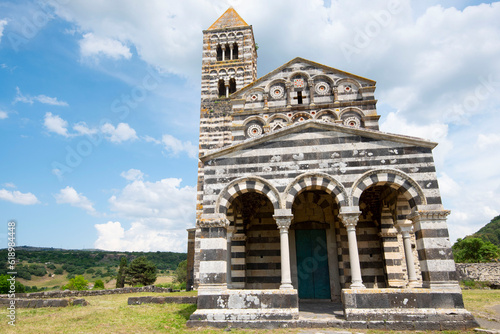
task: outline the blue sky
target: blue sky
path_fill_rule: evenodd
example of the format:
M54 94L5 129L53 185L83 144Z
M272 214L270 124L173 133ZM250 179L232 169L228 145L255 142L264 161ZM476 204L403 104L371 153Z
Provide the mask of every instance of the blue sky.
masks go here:
M18 221L17 244L69 248L99 248L113 250L161 250L186 251L186 229L194 225L202 34L231 4L253 28L259 48L259 77L298 56L376 80L381 130L421 137L440 142L435 155L442 196L446 208L453 210L448 220L452 241L475 231L500 212L500 135L498 131L500 99L500 4L471 1L310 1L306 7L300 0L252 1L148 1L146 6L136 1L53 0L49 1L0 1L0 220L6 228L0 230L0 244L6 244L7 220L14 219Z

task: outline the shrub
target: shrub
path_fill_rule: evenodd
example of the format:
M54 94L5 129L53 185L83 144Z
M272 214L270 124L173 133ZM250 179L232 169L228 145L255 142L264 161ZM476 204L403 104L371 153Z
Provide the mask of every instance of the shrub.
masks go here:
M8 280L12 277L9 275L4 275L0 276L0 294L6 294L10 293L11 284L12 280ZM16 280L15 283L14 288L16 293L21 293L25 292L25 286Z
M99 279L95 281L93 289L97 290L100 289L105 289L104 284L102 280Z
M86 273L91 274L95 273L95 269L91 268L90 268L86 270Z
M56 270L55 268L54 274L58 275L62 275L63 273L63 269L61 268L57 268Z
M83 276L79 275L71 279L70 279L69 283L61 288L63 290L67 289L72 290L87 290L88 288L88 283L89 283Z
M53 270L57 269L55 268L57 267L53 264L51 263L47 265L47 268Z

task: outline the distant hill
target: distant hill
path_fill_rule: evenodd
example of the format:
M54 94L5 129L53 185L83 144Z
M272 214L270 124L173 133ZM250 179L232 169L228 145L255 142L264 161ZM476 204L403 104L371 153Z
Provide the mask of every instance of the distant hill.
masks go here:
M485 241L488 241L497 246L500 247L500 216L498 216L494 218L488 224L483 227L478 231L471 236L474 237L480 238Z
M116 270L119 265L121 257L126 257L129 264L134 259L140 256L144 256L156 265L157 269L162 271L169 270L175 270L179 263L187 259L187 253L161 252L117 252L98 250L71 250L26 246L16 247L16 259L18 262L16 269L19 277L30 280L32 275L42 277L53 274L60 274L64 273L76 275L87 273L97 277L112 277L116 275ZM0 264L0 275L7 273L7 260L4 264ZM8 249L0 249L0 258L7 259L8 255ZM58 268L61 272L57 273Z

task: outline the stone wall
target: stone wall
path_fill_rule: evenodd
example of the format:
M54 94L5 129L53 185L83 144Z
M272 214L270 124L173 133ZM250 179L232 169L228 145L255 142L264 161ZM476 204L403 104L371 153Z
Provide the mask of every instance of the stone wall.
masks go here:
M11 305L15 305L16 308L31 308L54 307L63 307L80 305L82 306L86 306L89 304L83 299L18 299L14 299L15 303L16 304L12 304L13 299L4 298L0 298L0 307L8 307Z
M457 263L456 266L458 276L461 281L467 280L480 281L488 281L493 284L500 287L500 263Z
M40 299L41 298L58 298L75 297L94 296L114 294L134 293L139 292L157 292L168 293L173 291L169 288L164 288L153 286L137 287L129 287L113 289L101 290L92 290L72 291L68 290L62 291L58 290L41 292L31 293L16 293L16 298ZM9 296L5 294L0 296L0 298L6 298Z

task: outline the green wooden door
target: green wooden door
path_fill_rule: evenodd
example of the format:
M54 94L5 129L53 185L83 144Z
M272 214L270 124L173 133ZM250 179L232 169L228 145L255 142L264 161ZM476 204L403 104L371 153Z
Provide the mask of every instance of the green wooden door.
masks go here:
M330 282L328 266L328 261L326 237L326 230L295 230L296 249L299 298L304 299L330 299Z

